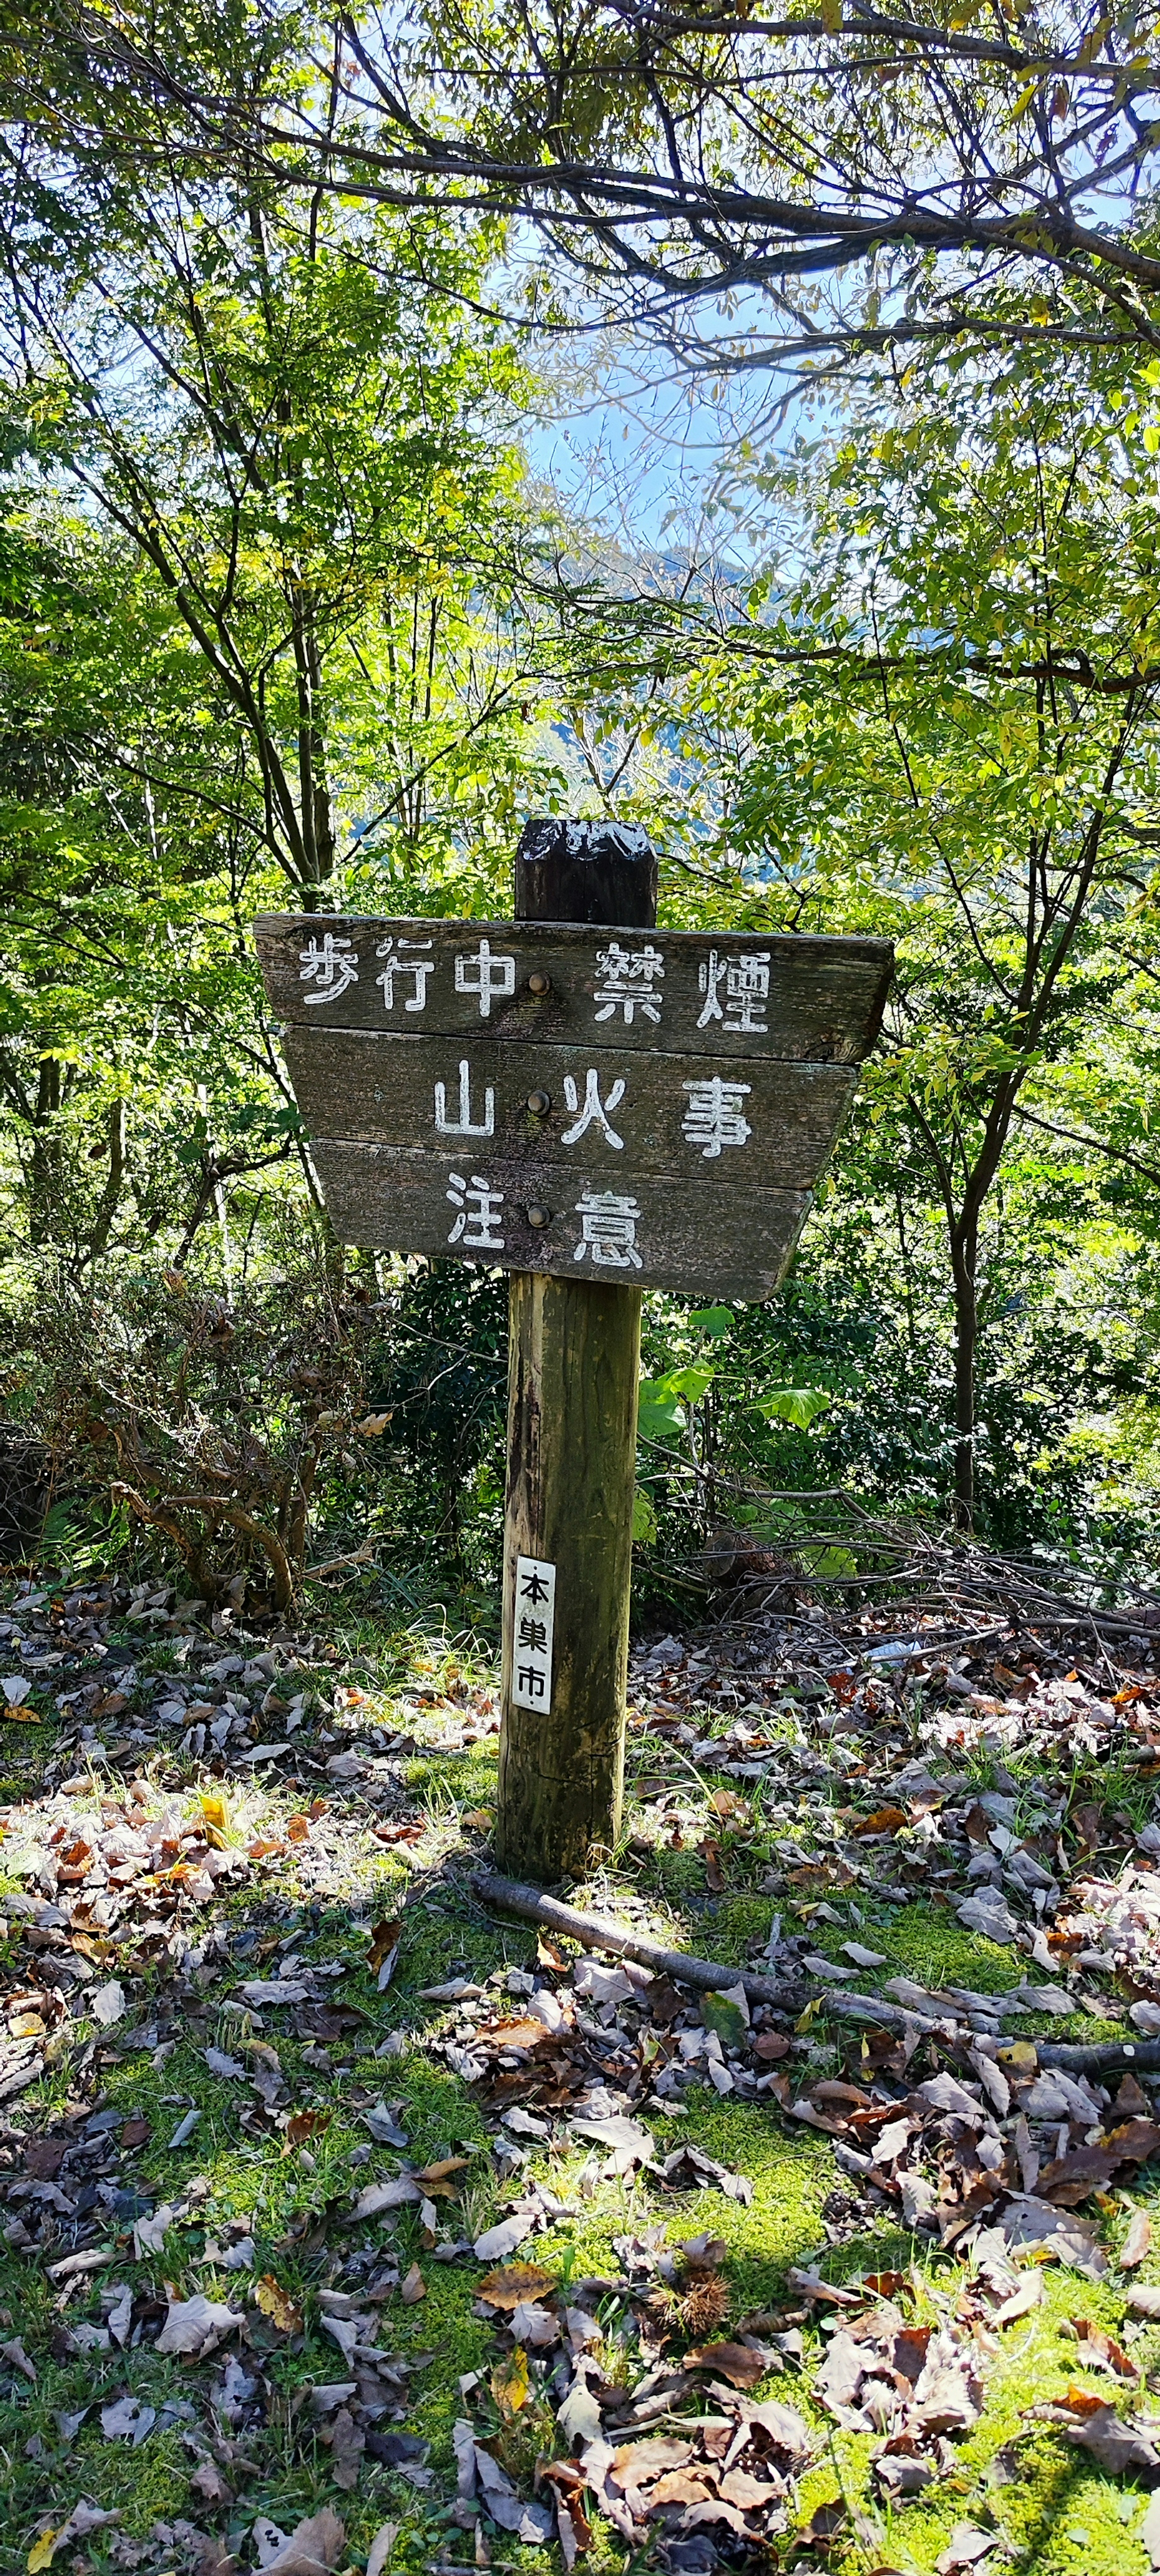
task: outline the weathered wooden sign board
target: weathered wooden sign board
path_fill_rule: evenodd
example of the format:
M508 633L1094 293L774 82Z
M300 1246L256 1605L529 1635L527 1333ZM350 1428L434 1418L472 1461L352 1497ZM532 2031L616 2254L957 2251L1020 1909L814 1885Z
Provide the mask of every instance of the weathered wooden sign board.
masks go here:
M768 1298L783 1275L883 1011L893 961L887 942L742 933L707 936L656 929L657 860L641 833L611 825L529 822L515 857L515 922L267 916L256 925L259 954L331 1219L341 1240L510 1270L508 1459L503 1591L502 1718L496 1848L501 1867L552 1882L614 1846L621 1802L642 1288L653 1286L744 1301Z
M342 1240L544 1274L756 1301L770 1296L782 1277L882 1015L892 964L888 944L877 940L690 933L539 922L333 919L266 916L256 930L268 995L284 1023L284 1048L331 1219Z

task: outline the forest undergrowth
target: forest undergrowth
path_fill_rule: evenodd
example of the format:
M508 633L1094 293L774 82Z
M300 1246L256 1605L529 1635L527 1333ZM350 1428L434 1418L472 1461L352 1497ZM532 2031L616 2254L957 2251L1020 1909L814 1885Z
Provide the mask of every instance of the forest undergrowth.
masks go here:
M622 1841L570 1900L739 1971L715 1996L507 1921L476 1890L494 1814L498 1713L493 1673L463 1640L376 1624L321 1594L310 1623L255 1618L97 1575L8 1584L2 1628L4 1727L0 2427L7 2498L3 2569L182 2571L471 2568L788 2566L849 2571L1143 2571L1160 2560L1160 2251L1152 2225L1160 2063L1160 1676L1155 1638L977 1612L738 1612L635 1644L630 1677L629 1776ZM744 1972L772 1979L775 2002L747 2000Z

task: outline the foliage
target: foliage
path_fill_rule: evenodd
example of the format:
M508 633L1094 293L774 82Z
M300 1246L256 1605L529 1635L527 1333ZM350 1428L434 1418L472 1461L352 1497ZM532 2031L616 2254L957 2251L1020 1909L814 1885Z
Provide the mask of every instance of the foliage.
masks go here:
M1138 17L1072 0L1017 18L939 1L919 17L869 23L834 0L776 21L674 8L641 22L591 0L551 9L531 0L498 11L475 0L420 0L391 16L264 9L228 18L220 35L200 8L177 7L158 19L127 0L95 15L58 0L32 29L18 22L9 107L19 177L45 135L80 189L101 185L111 136L118 170L246 168L255 188L294 191L306 219L335 187L419 214L531 218L543 257L508 300L541 330L569 335L581 310L658 335L687 362L819 377L888 349L952 343L1055 350L1154 345L1157 269L1148 185L1154 169L1156 61Z

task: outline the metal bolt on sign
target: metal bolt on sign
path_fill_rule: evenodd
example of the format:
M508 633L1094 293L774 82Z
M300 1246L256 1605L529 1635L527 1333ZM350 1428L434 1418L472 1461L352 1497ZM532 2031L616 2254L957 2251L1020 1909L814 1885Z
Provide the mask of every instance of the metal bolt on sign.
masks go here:
M545 821L527 824L515 858L515 919L505 922L265 916L256 923L257 949L331 1220L347 1242L496 1265L511 1272L500 1777L496 1848L500 1868L547 1884L578 1871L615 1840L621 1807L641 1298L645 1286L741 1301L771 1297L785 1272L883 1012L894 961L884 940L657 930L657 859L640 832L603 824Z

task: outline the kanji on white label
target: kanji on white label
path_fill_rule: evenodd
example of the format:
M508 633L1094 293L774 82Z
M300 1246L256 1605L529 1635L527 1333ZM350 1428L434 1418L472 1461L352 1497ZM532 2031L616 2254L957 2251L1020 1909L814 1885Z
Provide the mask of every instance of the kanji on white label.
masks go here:
M511 1698L517 1705L549 1713L552 1703L552 1662L556 1569L553 1563L517 1555L513 1612L511 1675Z
M515 958L510 955L493 955L488 940L483 937L475 954L464 952L456 954L454 976L455 990L460 993L478 995L481 1020L490 1018L493 998L509 999L515 991Z
M477 1174L467 1179L454 1172L450 1175L446 1197L457 1212L447 1239L449 1244L459 1243L464 1252L478 1250L501 1251L505 1248L503 1236L496 1229L504 1194L487 1182L486 1178Z
M441 1134L490 1137L494 1132L494 1115L495 1095L492 1086L485 1086L483 1121L473 1122L471 1113L469 1060L461 1059L459 1065L459 1087L458 1118L448 1118L445 1085L439 1080L434 1087L434 1118L436 1131Z
M643 1268L642 1257L636 1249L636 1227L642 1213L637 1201L629 1196L585 1190L575 1210L582 1220L581 1239L573 1251L573 1260L579 1262L590 1255L594 1266L632 1267Z
M397 943L392 935L377 946L376 956L385 962L383 971L376 980L383 990L385 1008L389 1013L394 1007L396 980L410 979L412 989L403 1006L407 1013L422 1013L426 1006L428 981L435 970L434 956L423 952L433 952L433 941L417 942L400 939Z
M358 954L353 942L328 931L320 937L313 937L299 953L301 983L315 982L320 988L303 996L308 1006L325 1003L338 998L351 985L358 981Z
M607 1142L614 1150L623 1150L624 1138L611 1127L608 1114L617 1107L625 1092L625 1081L619 1078L611 1085L606 1102L601 1099L598 1071L594 1068L587 1071L584 1102L581 1108L576 1080L571 1074L565 1075L563 1087L566 1106L575 1123L559 1137L561 1145L570 1146L579 1140L594 1121L600 1126Z
M710 950L708 960L699 967L699 988L706 998L697 1023L698 1030L717 1020L734 1032L768 1034L764 1011L769 995L770 951L720 958L715 950ZM724 986L724 1005L719 997Z
M597 952L596 965L599 987L596 996L596 1022L607 1022L621 1009L625 1025L632 1025L636 1011L655 1025L660 1023L663 995L655 988L664 980L665 966L661 952L648 943L642 950L628 950L620 942L615 941Z
M723 1147L743 1146L753 1132L741 1108L751 1089L750 1085L714 1077L685 1082L683 1089L689 1096L689 1104L682 1123L682 1132L689 1143L701 1148L703 1159L718 1159Z

